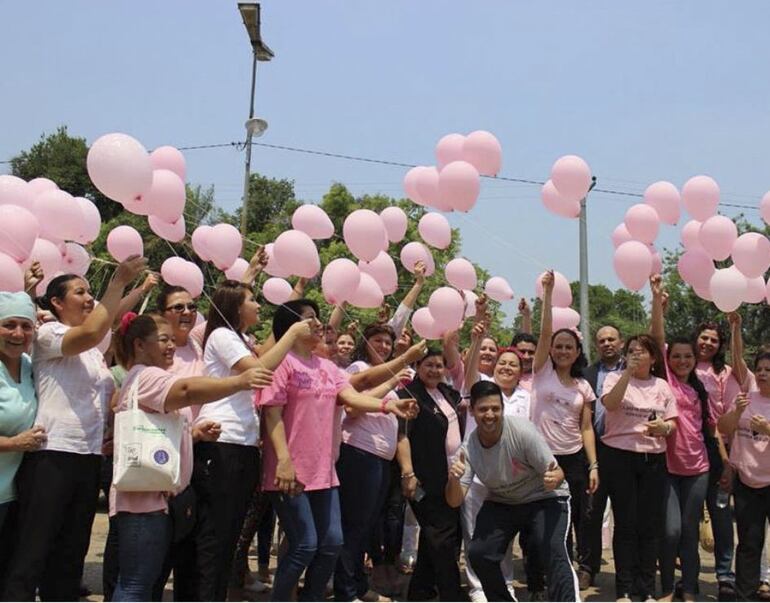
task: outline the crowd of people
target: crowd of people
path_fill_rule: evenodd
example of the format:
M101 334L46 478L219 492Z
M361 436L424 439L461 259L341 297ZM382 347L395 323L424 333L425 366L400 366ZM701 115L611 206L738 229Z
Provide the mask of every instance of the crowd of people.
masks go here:
M582 337L572 329L552 329L553 272L544 276L539 337L532 336L528 304L521 302L522 326L509 345L490 337L486 301L478 299L469 348L460 350L458 332L444 334L440 347L414 338L407 323L424 283L424 265L417 265L414 284L391 317L384 311L373 324L344 326L345 305L335 306L328 315L303 294L306 282L300 278L289 301L275 309L270 338L258 342L251 334L260 321L255 280L267 258L258 252L241 282L223 280L212 294L207 317L199 316L197 302L182 287L161 286L152 311L136 315L133 310L159 283L151 273L138 288L126 290L148 270L145 259L133 257L120 264L98 303L84 278L69 274L52 278L43 297L0 291L0 599L77 601L100 490L109 500L109 528L101 569L105 601L159 601L172 572L174 600L224 601L271 589L272 600L389 601L401 573L410 574L408 600L515 601L512 544L518 534L529 600L574 601L593 584L602 564L602 532L609 502L613 519L614 592L600 593L608 600L695 600L700 585L699 528L706 508L713 529L715 570L720 600L770 600L765 533L770 506L770 347L745 360L739 314L729 314L730 340L717 322L700 325L691 338L668 338L665 332L666 292L658 275L650 279L652 306L650 331L625 334L609 323L596 330L597 363L587 366ZM148 415L165 415L181 425L178 474L171 490L126 485L117 475L136 460L115 420L137 409ZM247 554L257 537L259 571L251 573ZM28 273L28 292L44 277L35 264ZM269 568L273 543L279 556L274 576ZM467 591L461 582L461 558L465 566Z

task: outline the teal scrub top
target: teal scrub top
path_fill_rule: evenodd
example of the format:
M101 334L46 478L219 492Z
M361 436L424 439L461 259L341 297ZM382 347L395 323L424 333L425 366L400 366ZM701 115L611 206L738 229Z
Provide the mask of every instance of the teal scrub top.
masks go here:
M32 374L32 364L29 356L25 353L21 358L20 383L16 383L11 377L4 364L0 361L0 436L9 437L14 436L32 427L37 413L37 401ZM15 500L16 496L14 480L17 471L21 463L24 452L0 452L0 504Z

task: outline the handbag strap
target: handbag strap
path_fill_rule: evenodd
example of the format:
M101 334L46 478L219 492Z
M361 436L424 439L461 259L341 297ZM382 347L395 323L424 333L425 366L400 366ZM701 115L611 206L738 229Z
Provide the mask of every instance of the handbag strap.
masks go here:
M128 399L127 404L127 410L134 410L138 409L138 391L140 371L135 377L132 382L127 395Z

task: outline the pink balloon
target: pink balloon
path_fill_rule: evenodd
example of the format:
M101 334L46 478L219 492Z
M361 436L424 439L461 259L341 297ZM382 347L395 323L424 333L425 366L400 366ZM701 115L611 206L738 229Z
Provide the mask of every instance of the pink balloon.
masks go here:
M626 288L637 291L643 287L648 280L652 266L652 255L647 245L638 241L629 241L619 246L615 251L613 264L616 272L619 278Z
M714 303L722 312L731 312L736 310L743 301L746 296L748 286L748 282L745 276L733 266L725 269L717 269L710 279L710 292Z
M0 253L0 291L17 292L24 290L24 274L22 269L16 261L11 257L3 253Z
M754 278L763 276L770 266L770 242L767 237L759 233L750 232L742 235L736 239L731 253L734 264L747 278Z
M400 258L402 264L407 271L413 273L415 265L420 261L425 262L427 269L432 263L432 257L430 253L422 243L416 242L409 242L401 249ZM429 269L426 272L426 276L430 276L431 273Z
M476 316L476 307L475 305L478 297L473 291L465 289L463 292L466 306L465 315L466 318L470 318Z
M178 257L171 257L164 261L161 267L161 275L166 283L170 285L183 287L194 298L200 296L203 290L204 279L200 268L194 263Z
M448 164L454 161L463 160L463 149L466 137L457 133L452 133L444 136L440 139L435 148L436 165L439 171Z
M650 273L650 276L662 273L663 268L662 259L659 252L657 250L652 244L649 247L651 253L652 259L652 265Z
M694 287L696 284L701 288L707 288L715 269L712 259L704 250L696 248L687 251L679 257L677 265L678 271L680 276L684 282Z
M303 232L296 230L290 230L282 233L275 241L273 249L278 264L292 274L307 278L313 278L320 270L320 261L316 247L311 238Z
M633 240L624 223L617 226L614 230L611 236L612 241L615 248L619 246L623 243L628 241Z
M767 192L763 197L760 204L760 213L762 218L766 224L770 225L770 192Z
M212 227L207 225L200 225L192 232L191 241L193 249L200 259L210 262L211 258L207 245L208 238L212 230Z
M420 220L418 224L418 231L421 237L425 242L434 247L440 249L445 249L451 244L451 228L447 220L443 215L436 213L426 213Z
M358 209L348 215L343 224L343 238L350 251L359 259L366 261L373 261L383 249L383 241L387 241L387 234L383 223L379 215L369 209ZM279 257L280 264L284 263Z
M418 205L425 205L417 190L417 184L424 166L417 166L412 168L405 174L403 182L404 190L408 198Z
M182 215L186 200L186 193L184 181L173 171L165 169L157 169L153 171L152 184L149 190L144 194L143 199L149 209L151 215L154 215L168 223L176 222Z
M649 244L653 243L658 235L660 219L655 209L648 205L644 204L636 204L629 208L626 213L624 222L629 233L633 239Z
M274 277L283 278L291 276L291 272L281 266L275 258L274 247L274 243L270 243L265 246L265 250L268 256L268 262L264 269L267 274Z
M382 220L385 227L387 236L390 242L395 243L400 242L404 238L407 228L407 216L401 208L395 206L391 206L382 210L379 215Z
M436 323L444 332L455 330L461 326L465 312L465 304L461 295L454 289L450 287L440 287L433 292L429 299L428 308Z
M563 329L573 329L577 327L580 321L580 314L572 308L566 307L552 307L552 327L554 332Z
M396 267L390 255L383 251L371 262L364 262L359 259L358 266L360 271L368 274L374 278L384 295L390 295L396 292L398 288L398 276Z
M382 292L373 277L365 273L360 273L360 280L357 288L349 295L347 300L351 305L362 308L377 308L382 304L384 297Z
M62 256L62 272L74 274L81 276L85 276L89 269L91 262L91 258L88 252L81 246L76 243L69 242L65 244L65 250Z
M706 286L700 285L693 285L692 287L697 296L704 300L709 301L713 301L710 291L710 282L705 285Z
M15 205L1 205L0 211L0 252L9 256L20 263L29 257L39 233L39 221L30 211Z
M155 149L150 155L150 162L154 170L163 169L168 170L174 173L184 182L186 178L186 164L184 156L179 150L172 146L162 146Z
M32 199L36 196L42 193L59 189L58 185L53 181L44 177L38 177L28 181L28 188Z
M462 159L472 164L478 171L480 175L489 176L496 176L501 169L502 155L501 145L496 137L488 131L478 130L469 134L465 139L462 150Z
M451 206L446 199L444 199L439 190L439 171L433 166L424 166L418 169L415 184L418 196L423 205L444 211L451 211Z
M177 256L168 257L162 264L160 270L162 279L169 285L176 286L183 286L180 284L184 279L184 273L186 269L186 262L184 259Z
M455 161L448 164L440 171L438 184L439 196L452 210L468 212L475 206L480 190L480 178L479 173L473 165L465 161Z
M666 181L659 181L648 186L644 193L644 202L652 207L658 214L660 221L672 225L676 225L680 218L680 193L674 185Z
M552 305L556 307L567 307L571 306L573 299L569 281L562 273L554 270L554 287L552 295ZM546 273L542 272L536 279L536 296L542 300L543 296L543 292L542 279Z
M116 261L121 262L133 255L142 256L144 251L143 243L141 235L132 226L122 225L116 227L111 230L107 237L106 243L108 251Z
M325 211L317 205L311 204L306 204L297 208L292 216L291 222L294 229L304 232L313 239L323 240L331 238L334 234L334 226Z
M227 279L231 280L240 281L248 268L249 262L243 258L238 257L231 267L225 270L225 275Z
M27 182L22 179L12 175L0 175L0 205L8 204L15 205L29 209L32 205L33 196Z
M579 216L581 209L579 200L575 200L567 199L561 195L554 185L552 181L548 180L543 186L541 193L541 198L543 203L547 210L560 216L570 218L575 218Z
M567 155L558 159L552 166L550 178L559 194L567 200L574 201L580 201L586 196L590 187L592 180L592 176L590 167L581 157L574 155Z
M720 195L720 190L717 182L708 176L700 175L689 179L682 188L681 197L684 207L693 218L701 222L705 221L716 213Z
M96 140L89 150L87 157L87 167L89 175L96 188L106 196L116 201L125 202L139 197L147 192L152 184L152 164L146 149L135 139L123 133L111 133L103 136Z
M724 216L716 215L706 220L701 226L699 233L699 241L706 252L715 260L720 261L727 259L730 255L737 238L737 228L733 221Z
M493 300L501 302L513 299L514 294L508 283L504 278L496 276L491 278L486 282L485 289L485 294Z
M766 293L766 287L764 279L761 277L751 278L747 279L747 289L743 302L755 304L765 301Z
M470 290L476 289L477 281L477 277L475 269L472 263L466 259L462 258L455 258L447 263L445 270L445 276L448 283L457 289Z
M100 213L94 203L83 197L75 197L75 201L77 202L84 220L79 226L79 234L73 239L78 243L83 244L87 244L91 243L98 238L102 225Z
M703 249L699 236L700 230L702 223L696 220L689 220L684 226L681 232L681 240L685 249L687 250L698 249Z
M431 339L433 340L440 339L442 335L442 331L426 306L415 311L411 319L412 326L417 334L424 339Z
M345 301L352 293L356 291L360 283L361 277L361 272L358 266L349 259L341 258L337 258L329 263L325 268L322 274L321 284L325 299L332 304L340 304Z
M184 216L180 216L175 222L171 223L166 222L157 216L151 215L148 219L149 226L154 233L160 237L171 242L178 242L184 239L186 233L186 229Z
M39 262L43 271L44 276L51 275L59 271L62 265L62 254L58 247L53 243L45 239L37 238L30 255L30 260Z
M69 240L73 240L80 234L80 230L85 219L79 203L69 193L57 189L37 195L34 200L35 213L40 224L40 230L41 236Z
M292 292L292 285L282 278L273 277L266 280L262 288L262 293L266 300L274 304L279 305L286 303L290 299Z
M150 205L148 204L144 195L139 195L135 197L120 202L126 211L127 211L136 215L143 216L149 216L151 213Z
M225 223L221 223L212 227L211 231L204 237L206 250L215 266L220 270L225 270L232 266L236 259L240 256L242 249L242 240L239 230L230 224Z

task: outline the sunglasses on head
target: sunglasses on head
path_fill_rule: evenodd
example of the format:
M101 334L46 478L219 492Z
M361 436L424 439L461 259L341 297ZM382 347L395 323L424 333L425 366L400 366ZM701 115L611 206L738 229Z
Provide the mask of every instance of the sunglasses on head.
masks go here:
M189 303L185 304L183 303L179 303L167 307L166 310L172 311L176 313L181 313L187 310L191 312L197 311L197 303Z

